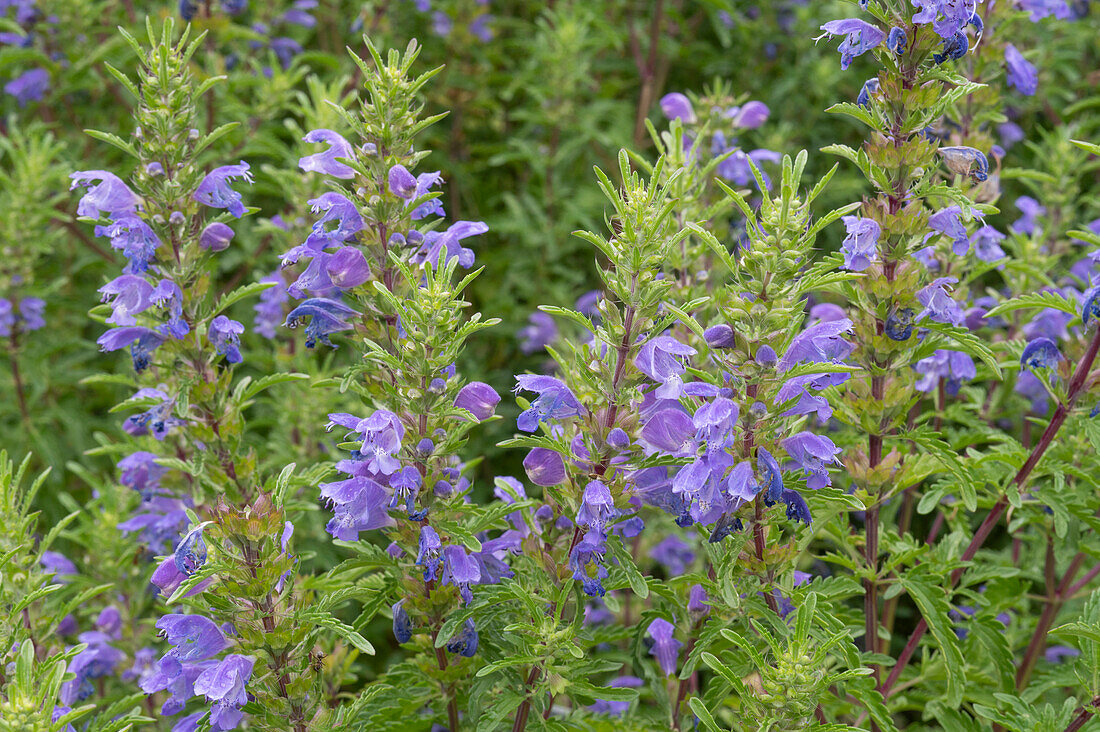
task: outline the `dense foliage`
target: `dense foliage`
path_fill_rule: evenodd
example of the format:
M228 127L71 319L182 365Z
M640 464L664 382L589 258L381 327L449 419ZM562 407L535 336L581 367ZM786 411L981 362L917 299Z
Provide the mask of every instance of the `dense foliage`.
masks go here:
M1100 8L1085 0L622 1L352 0L0 0L0 732L435 730L1100 730L1100 328Z

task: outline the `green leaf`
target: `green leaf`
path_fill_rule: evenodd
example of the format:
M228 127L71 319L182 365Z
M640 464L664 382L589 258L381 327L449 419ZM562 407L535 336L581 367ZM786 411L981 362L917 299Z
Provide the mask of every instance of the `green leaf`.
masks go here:
M209 317L213 318L227 309L234 304L242 300L259 293L274 286L273 282L256 282L238 288L222 296L215 305Z
M981 359L995 374L999 381L1003 376L999 365L993 353L982 339L966 328L952 326L923 319L920 326L953 341L958 348L969 355Z
M947 701L950 706L959 707L966 687L965 668L966 661L949 618L950 606L941 588L902 576L899 580L918 607L933 636L939 645L943 656L942 666L947 676Z
M1049 308L1058 310L1077 317L1080 313L1080 309L1077 303L1055 292L1049 291L1038 293L1028 293L1005 301L988 311L983 317L989 318L1018 310L1032 308Z
M698 697L693 696L689 700L689 705L694 714L696 715L706 728L712 732L725 732L716 722L713 716L702 700Z
M625 573L632 590L639 597L643 599L647 598L649 594L649 588L644 577L639 571L632 557L620 540L610 539L607 544L611 552Z
M289 373L283 373L271 374L253 382L249 386L244 392L242 400L246 401L257 395L263 391L275 385L297 381L309 380L310 376L307 374L293 372Z
M375 650L371 643L351 627L330 614L323 612L303 612L298 615L298 620L331 630L362 652L369 655L375 655Z

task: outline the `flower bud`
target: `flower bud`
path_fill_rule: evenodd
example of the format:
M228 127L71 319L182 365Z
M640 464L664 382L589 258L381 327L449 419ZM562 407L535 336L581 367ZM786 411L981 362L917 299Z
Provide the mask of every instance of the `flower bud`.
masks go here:
M477 420L482 421L494 415L496 405L500 402L500 397L492 387L482 382L471 382L462 388L458 393L454 401L454 406L464 409L472 413Z
M545 448L533 448L524 460L523 465L529 479L536 485L543 487L557 486L566 480L566 471L563 458L558 452Z
M330 279L335 286L344 289L349 289L360 285L367 281L371 274L369 266L362 252L355 247L346 246L334 253L328 261L326 267Z
M735 344L735 335L733 330L729 325L723 324L719 324L706 329L704 332L704 336L709 346L713 348L732 348Z
M227 224L220 222L214 222L205 227L200 236L200 245L202 248L212 252L220 252L226 250L229 246L230 242L234 236L234 232Z
M408 170L405 166L398 164L390 168L388 175L388 182L389 190L395 195L404 199L411 199L414 195L416 191L416 179Z

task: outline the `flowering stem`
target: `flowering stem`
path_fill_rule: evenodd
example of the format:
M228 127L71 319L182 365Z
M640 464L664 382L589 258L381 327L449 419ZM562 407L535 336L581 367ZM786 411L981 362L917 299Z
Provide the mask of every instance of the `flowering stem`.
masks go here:
M14 389L22 418L25 424L29 426L31 423L31 419L25 395L25 391L18 360L17 353L18 343L16 330L13 326L10 337L9 352L9 360L12 376Z
M294 725L294 732L306 732L307 727L300 704L291 700L288 693L287 653L285 647L277 653L268 645L268 651L272 659L272 672L277 680L280 696L288 702L291 711L289 719ZM276 632L274 604L270 593L267 593L258 604L265 633L270 636ZM257 570L259 559L255 549L250 541L246 540L242 546L245 562L254 581L258 578Z
M1021 490L1032 472L1060 429L1084 388L1087 377L1100 349L1100 328L1093 335L1068 384L1066 401L1059 404L1050 422L1013 481L1017 491ZM963 563L969 562L977 553L1008 506L1007 494L1000 497L990 510L961 557ZM923 617L914 629L908 642L886 681L880 688L883 695L888 697L928 627L927 622ZM948 588L954 588L964 572L966 567L960 567L951 573Z

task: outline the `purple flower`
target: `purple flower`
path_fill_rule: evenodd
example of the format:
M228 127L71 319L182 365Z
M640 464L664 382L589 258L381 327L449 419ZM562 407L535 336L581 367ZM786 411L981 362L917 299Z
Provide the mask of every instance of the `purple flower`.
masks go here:
M758 101L750 101L740 107L734 107L727 111L726 116L730 118L734 126L745 129L757 129L768 119L770 111L765 103Z
M953 36L949 37L945 37L941 52L933 54L932 59L935 64L941 64L949 60L957 60L965 56L969 49L969 40L965 32L960 30Z
M517 375L515 391L517 395L521 391L530 391L538 394L529 408L520 414L517 420L517 428L526 432L534 432L538 427L539 423L551 420L557 420L581 415L581 406L574 395L564 383L553 377L534 375Z
M745 185L756 180L752 170L754 165L761 175L765 188L770 188L770 179L761 169L764 162L778 163L782 158L778 153L765 149L756 149L747 153L739 149L725 147L725 140L721 133L716 132L714 142L715 155L722 154L733 149L733 153L718 165L717 172L720 176L740 185Z
M140 372L149 366L153 352L166 341L164 336L148 328L135 326L110 329L96 340L102 352L109 352L130 346L133 364L135 371Z
M874 219L852 216L843 216L842 220L847 230L847 235L842 243L841 250L845 259L844 268L859 272L866 270L872 262L877 261L877 244L881 231L879 224Z
M405 600L404 597L391 607L393 621L392 628L395 638L400 645L409 642L412 636L412 629L411 620L407 612L403 607Z
M865 81L857 97L857 105L866 108L870 107L870 102L871 96L877 93L880 88L880 80L876 77L872 77Z
M1010 225L1010 229L1014 232L1025 235L1029 235L1034 233L1038 230L1037 223L1037 218L1046 214L1046 208L1033 198L1029 196L1021 196L1016 199L1015 204L1017 208L1021 211L1022 216L1016 221Z
M123 532L140 532L139 539L147 545L147 550L154 554L162 554L170 547L169 542L177 536L180 530L189 520L186 512L187 506L181 499L161 496L153 496L144 502L131 518L118 524L117 528ZM171 557L163 564L172 564Z
M431 188L444 183L439 171L421 173L417 177L416 189L414 195L406 201L406 207L410 205L415 201L428 194ZM420 220L430 215L444 216L445 214L441 199L437 196L417 205L411 215L412 220Z
M917 362L914 366L914 370L921 375L914 387L920 391L926 393L933 391L937 388L940 379L948 379L947 389L949 393L957 393L962 380L967 380L975 378L976 374L975 364L970 356L958 351L939 349L932 355Z
M3 86L6 93L15 97L20 107L26 106L28 102L41 100L49 88L50 76L48 70L37 68L25 72Z
M521 340L520 348L523 353L529 354L544 350L546 346L551 344L557 339L559 334L554 319L547 313L537 311L528 316L529 324L520 330L517 335Z
M973 247L975 255L982 261L991 262L1004 258L1006 254L999 244L1006 236L990 225L984 225L971 235L969 244Z
M696 435L697 429L691 416L677 408L669 408L657 412L650 416L640 433L641 440L645 445L678 457L694 456L697 451Z
M793 339L777 366L778 372L786 372L797 364L805 362L814 363L827 363L840 364L850 354L854 346L840 336L851 331L852 321L845 318L840 320L826 321L813 324Z
M750 463L746 461L741 461L730 472L727 479L727 491L730 497L736 500L736 505L746 502L752 501L762 488L757 481Z
M761 475L763 486L767 488L767 500L773 502L779 500L784 488L781 472L778 463L772 454L761 446L757 451L757 472Z
M68 662L66 672L75 674L75 678L62 684L59 694L59 700L67 706L88 698L95 692L91 680L112 674L117 666L124 660L125 654L108 644L109 637L101 632L89 632L80 634L79 640L88 646Z
M150 499L160 488L160 480L170 469L156 463L157 455L144 451L138 451L120 460L117 464L121 474L119 480L121 484L129 487L136 491L146 500Z
M72 561L59 552L51 551L46 551L42 553L39 561L43 568L49 573L53 575L54 580L63 585L68 577L73 577L77 575L77 570Z
M1038 80L1036 67L1025 59L1013 44L1009 43L1005 45L1004 55L1006 67L1006 74L1008 85L1015 88L1021 93L1028 96L1034 95L1037 90Z
M442 552L444 566L440 584L456 586L467 605L473 598L469 585L482 579L478 563L471 557L467 553L463 547L456 545L447 545Z
M303 301L287 315L285 326L295 328L306 318L311 318L305 330L307 348L313 348L318 341L335 348L328 336L332 333L350 329L354 327L346 321L349 316L361 314L349 307L333 300L322 298L312 298Z
M678 663L678 655L683 643L674 638L675 628L671 623L662 618L657 618L649 625L647 633L652 642L648 653L656 658L663 673L667 676L675 674Z
M133 436L143 436L150 433L158 440L163 440L174 427L186 424L186 420L172 416L176 401L161 389L143 388L135 392L134 399L151 399L156 401L146 412L128 417L123 424L124 431Z
M650 550L649 556L668 570L670 576L674 577L684 574L695 558L695 554L690 545L674 534L670 534Z
M692 418L692 424L696 428L695 439L704 442L708 451L712 451L727 448L734 445L734 432L739 416L739 408L736 403L724 397L716 397L711 402L706 402L696 410L695 414Z
M804 431L784 440L780 443L798 467L807 473L807 488L815 490L832 484L826 465L830 463L839 463L837 456L842 451L829 438Z
M240 707L249 702L245 687L251 677L255 661L254 657L235 654L229 654L216 665L206 669L194 681L194 693L203 695L213 704L210 716L211 731L218 732L235 729L243 717Z
M1014 391L1031 401L1031 411L1036 414L1045 414L1049 406L1049 395L1045 383L1029 371L1025 370L1019 373Z
M781 416L796 416L806 414L816 414L819 420L823 423L832 417L833 410L827 399L811 394L810 390L820 390L829 386L841 384L848 379L850 375L842 373L838 374L810 374L800 376L790 379L782 385L776 395L776 400L779 405L794 399L798 400L795 405L783 412Z
M895 54L900 56L905 53L908 45L908 37L904 29L895 26L890 29L886 41L887 48Z
M424 524L420 528L418 554L415 565L423 567L423 578L426 583L432 581L436 578L441 561L442 544L437 532L430 525Z
M1073 658L1080 655L1080 651L1075 648L1067 646L1057 646L1049 646L1044 653L1044 658L1049 663L1055 664L1063 662L1066 658Z
M674 92L661 97L660 106L663 113L668 119L679 119L685 124L693 124L696 120L695 115L691 101L682 93Z
M689 503L689 514L694 521L704 524L710 524L717 520L730 509L730 499L725 490L724 476L727 469L732 466L734 459L728 452L719 451L708 454L681 468L676 474L672 483L672 492L683 495Z
M234 236L234 231L227 224L220 222L213 222L205 227L200 236L200 247L212 252L220 252L226 250Z
M544 448L532 448L524 460L523 465L528 478L536 485L543 487L555 486L565 482L567 475L563 457L558 452Z
M369 265L362 251L355 246L346 246L340 248L333 254L325 258L325 271L330 284L342 290L347 290L363 284L371 277L371 271ZM300 286L298 282L295 286Z
M291 38L282 36L271 39L269 46L276 57L280 65L284 70L289 68L293 61L294 57L302 53L304 49L301 44Z
M912 18L914 23L921 24L933 23L934 30L941 38L948 39L952 38L961 32L975 14L976 0L912 0L912 4L920 9Z
M707 343L711 348L718 349L733 348L736 342L734 330L727 324L718 324L707 328L704 332L704 337Z
M304 244L293 248L281 256L283 266L295 263L303 256L315 257L327 247L339 245L348 240L364 228L364 223L354 203L342 195L334 192L326 192L317 198L309 200L313 213L324 213L313 225L311 233Z
M934 231L952 238L952 249L954 254L961 256L967 253L969 246L969 240L966 228L962 223L960 218L962 213L961 208L956 205L944 209L932 215L929 219L929 227Z
M389 505L389 509L396 509L403 503L410 518L414 517L414 503L421 487L422 480L419 472L416 467L411 465L405 467L393 474L390 478L389 485L392 491L392 497Z
M408 200L413 198L416 192L417 184L417 180L408 170L404 165L398 164L390 168L388 174L388 186L391 193L400 198Z
M1063 357L1054 341L1044 337L1040 337L1030 341L1023 350L1021 358L1021 365L1025 368L1033 371L1039 368L1056 368Z
M608 522L617 515L612 496L607 486L602 481L594 480L588 483L583 493L582 502L576 517L577 524L599 532L603 532Z
M204 525L199 525L189 531L177 545L173 558L176 568L185 576L190 577L205 564L207 556L207 549L203 537Z
M346 541L358 541L359 533L391 525L393 521L386 512L390 497L385 488L370 478L359 476L354 476L346 480L320 484L321 497L329 501L333 508L334 516L326 525L326 529L334 538Z
M446 252L446 262L456 258L460 266L467 268L474 264L474 254L472 250L461 245L461 241L469 237L482 234L488 231L488 227L484 222L460 221L453 223L445 232L431 231L424 235L424 242L410 260L415 263L436 266L442 253Z
M808 525L812 522L812 519L807 502L797 491L791 490L784 490L781 495L781 499L786 506L786 515L788 519L798 522L800 521Z
M169 643L174 647L165 655L181 662L196 661L208 659L216 655L229 646L229 642L219 626L211 620L201 615L180 615L165 615L157 621L156 626Z
M830 36L841 35L845 36L838 49L841 54L841 70L846 70L854 58L878 46L887 36L882 30L859 19L850 18L830 21L820 27Z
M668 336L658 336L645 343L639 351L634 363L640 371L653 380L661 384L656 390L655 395L661 399L676 399L683 394L683 383L680 377L686 370L685 359L696 354L696 350Z
M97 290L102 294L102 301L107 302L111 301L112 313L105 322L119 326L129 326L136 325L137 321L133 316L145 311L153 304L151 298L153 287L142 277L130 274L123 274Z
M219 355L226 355L226 362L232 364L239 363L244 359L239 349L239 337L245 330L242 324L223 315L219 315L210 322L207 337Z
M169 319L156 329L163 335L169 336L178 340L183 339L190 331L190 326L183 316L183 294L179 286L173 281L166 279L161 279L151 293L150 298L154 304L168 311Z
M453 637L448 641L447 646L448 651L469 658L475 656L479 643L479 639L475 624L472 619L467 619L464 624L462 629Z
M1100 283L1089 288L1083 293L1082 300L1082 320L1085 327L1090 329L1097 316L1100 316Z
M1071 17L1071 11L1065 0L1018 0L1020 7L1030 13L1030 21L1037 22L1051 16L1057 19L1067 19Z
M483 421L494 415L496 406L500 401L500 395L490 386L482 382L470 382L459 391L454 400L454 406L469 411L479 421Z
M160 245L160 240L146 222L134 213L126 213L112 212L113 221L108 226L95 226L95 236L106 236L110 238L112 248L121 251L128 261L123 271L132 274L145 272L154 258L156 250Z
M271 283L275 285L260 292L259 301L254 307L256 315L253 322L253 331L266 338L274 338L276 334L275 328L283 322L283 312L285 303L290 299L285 282L280 273L276 271L259 281L265 283Z
M99 218L102 212L111 215L131 213L140 202L140 198L130 190L124 182L112 173L100 170L74 172L70 176L72 181L70 191L79 186L89 189L79 201L77 215L92 218ZM99 181L95 186L91 185L90 181Z
M979 182L987 180L988 176L988 160L982 152L974 148L965 146L950 146L938 148L938 153L943 156L945 163L951 172L957 175L968 176ZM941 214L956 208L961 215L961 209L957 206L953 206L938 213Z
M573 571L573 579L582 582L584 592L590 597L603 596L605 592L601 580L609 575L603 564L603 559L606 552L606 540L604 535L597 531L588 531L576 545L570 553L569 566Z
M242 201L242 195L230 188L229 181L242 177L248 183L252 182L249 165L242 160L239 165L229 165L219 167L207 174L200 183L193 196L194 200L204 205L216 208L224 209L237 218L242 217L246 211Z
M325 151L302 157L299 161L299 166L303 171L320 173L343 179L353 179L356 171L344 163L338 162L336 158L354 160L356 156L350 143L339 134L331 130L322 128L310 131L302 138L304 142L312 144L319 143L326 143L330 146Z
M917 292L917 300L926 308L917 315L918 321L926 317L936 322L958 326L962 326L965 316L958 302L951 298L947 291L946 285L955 284L958 280L952 277L937 278L929 285Z
M623 716L630 707L631 701L612 701L599 699L587 708L594 714L606 714L612 716ZM607 683L608 688L635 688L644 686L645 682L640 678L632 676L620 676Z
M688 611L697 619L709 614L710 610L709 599L704 587L699 584L694 584L690 589L689 594Z

